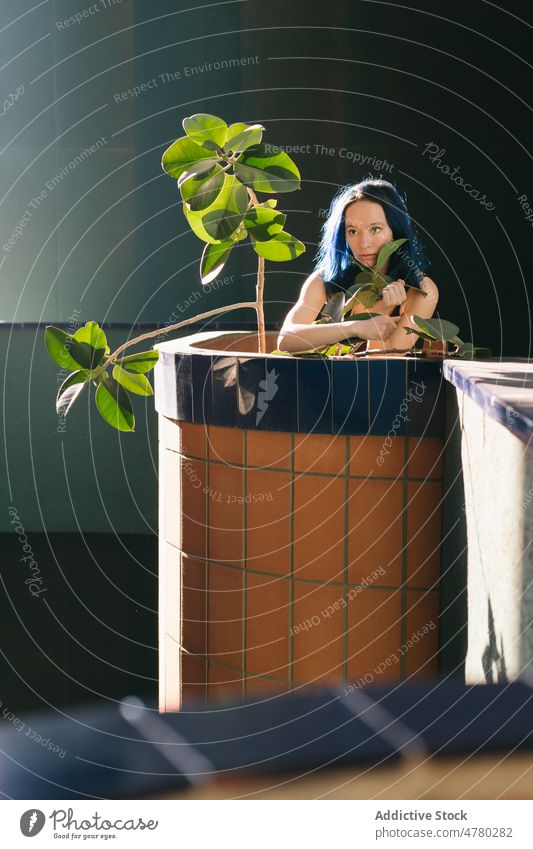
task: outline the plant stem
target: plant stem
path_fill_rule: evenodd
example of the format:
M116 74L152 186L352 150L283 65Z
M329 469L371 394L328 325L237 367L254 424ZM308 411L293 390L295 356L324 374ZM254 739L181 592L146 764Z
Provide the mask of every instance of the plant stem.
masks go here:
M258 255L258 266L256 286L256 307L258 330L258 353L266 353L266 340L263 301L264 285L264 276L265 262L264 257ZM258 200L256 195L252 189L248 187L248 192L252 203L252 207L258 205Z
M242 302L208 311L184 320L178 323L143 334L125 343L118 348L107 358L102 367L104 369L109 365L114 362L121 353L128 348L142 341L175 331L185 326L213 316L237 309L249 307L256 308L257 306L256 302Z
M265 260L263 256L258 256L258 266L256 290L256 307L258 330L258 349L259 353L266 353L266 340L263 303L264 281L264 274Z
M402 349L395 348L391 349L380 350L359 352L346 356L367 357L365 356L382 355L396 353L400 353L406 356L414 356L427 357L428 355L424 349ZM442 353L442 358L449 358L456 355L458 350L457 345L454 351L438 351L436 352L439 357Z

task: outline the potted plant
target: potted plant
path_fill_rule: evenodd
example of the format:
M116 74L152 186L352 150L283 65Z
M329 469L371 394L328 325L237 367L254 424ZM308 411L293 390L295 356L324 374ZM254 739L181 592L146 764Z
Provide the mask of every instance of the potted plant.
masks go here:
M263 306L265 259L282 263L303 254L304 244L284 230L286 218L272 197L260 202L257 195L291 192L300 188L300 171L286 152L263 144L263 125L226 122L204 113L183 120L185 134L163 153L162 167L177 182L190 228L205 243L200 264L201 282L206 286L220 273L236 245L249 237L258 260L255 300L222 307L129 340L111 353L101 326L91 321L71 335L51 325L44 336L49 355L71 373L59 388L55 407L65 417L87 384L95 384L97 408L107 423L125 433L135 428L130 393L147 396L154 392L146 376L156 365L156 404L160 417L160 491L162 520L160 530L160 709L179 708L183 693L254 693L264 687L277 690L321 682L358 680L363 676L393 678L436 673L437 628L428 626L424 642L406 654L400 650L416 626L437 621L438 599L442 439L443 431L439 363L420 360L418 355L387 360L367 358L356 335L349 343L282 357L265 333ZM224 312L245 306L256 310L259 333L202 333L136 353L126 353L130 347ZM383 247L374 272L363 267L352 291L332 297L317 321L361 320L349 314L356 300L369 310L387 282L382 265L403 240ZM474 351L459 340L457 327L437 319L417 320L419 336L428 341L451 340L459 357ZM369 515L381 515L381 531L359 519L361 502ZM427 504L435 505L427 528Z
M202 284L207 285L220 273L236 244L249 236L258 257L256 300L220 308L129 340L111 354L103 330L92 320L71 335L53 325L46 328L45 343L49 354L61 367L71 372L58 390L56 404L57 413L65 418L85 387L91 383L96 387L96 406L108 424L122 431L134 431L134 415L129 394L152 395L153 390L145 375L155 366L158 358L157 350L125 355L126 350L143 341L176 331L191 323L243 307L253 307L257 312L259 351L265 351L265 332L263 302L265 260L284 261L293 259L305 251L305 245L283 229L287 216L276 209L277 201L270 198L263 202L258 201L256 193L270 194L294 191L300 187L300 174L293 160L283 151L272 152L262 144L263 127L258 124L235 123L229 126L219 117L201 113L184 119L183 126L186 134L171 145L163 154L162 165L167 174L177 179L183 202L183 210L191 228L206 244L201 257L200 270Z

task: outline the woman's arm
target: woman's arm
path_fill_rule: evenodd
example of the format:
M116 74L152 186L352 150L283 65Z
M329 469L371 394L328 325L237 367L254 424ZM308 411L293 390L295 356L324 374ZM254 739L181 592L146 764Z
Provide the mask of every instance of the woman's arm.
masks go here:
M323 278L315 272L303 284L298 301L289 312L278 336L277 345L280 350L294 353L343 341L354 336L364 339L380 339L385 341L394 333L401 316L395 317L381 315L373 319L359 321L356 326L351 322L342 322L322 324L313 324L326 300L325 288Z
M417 289L409 288L404 301L400 307L400 320L394 332L388 339L386 345L380 341L371 342L367 347L367 351L376 351L391 348L410 350L419 338L416 334L405 333L405 327L416 328L415 324L412 320L412 315L417 315L423 318L431 318L434 313L438 301L439 293L436 284L428 277L424 277L420 283L420 288L426 295L421 294Z

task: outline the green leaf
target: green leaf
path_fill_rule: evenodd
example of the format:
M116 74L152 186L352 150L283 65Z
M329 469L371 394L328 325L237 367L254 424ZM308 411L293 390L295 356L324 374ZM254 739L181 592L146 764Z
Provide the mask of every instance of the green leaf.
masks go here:
M206 244L202 254L200 266L201 281L203 285L209 284L221 271L229 257L231 251L235 244L235 241L230 240L215 244Z
M271 193L293 191L300 188L300 173L296 165L287 154L269 145L260 144L253 148L248 149L235 164L234 169L236 175L241 182L257 191Z
M416 330L412 328L408 327L404 327L405 332L408 334L416 334L421 338L427 341L432 342L437 341L434 337L427 334L420 330Z
M383 246L379 252L375 267L378 272L382 271L385 264L392 254L403 244L408 240L405 238L395 240L391 241Z
M364 312L366 313L361 313L354 315L346 317L343 321L360 321L370 319L375 317L379 315L379 313L369 312Z
M291 356L295 356L305 358L317 358L324 359L324 354L317 349L311 349L301 352L289 352Z
M78 351L78 346L73 337L61 329L54 326L47 326L45 330L45 346L51 358L63 369L73 371L80 369L85 364L78 361L73 354L76 354L84 359L84 350Z
M218 117L207 113L198 113L186 118L181 122L188 137L198 144L211 150L218 148L222 148L226 141L228 133L228 127L225 121Z
M133 373L120 367L120 365L116 365L113 369L113 378L125 389L137 394L144 396L148 396L153 395L153 389L150 383L142 373Z
M190 174L186 171L177 182L182 196L183 201L189 204L190 209L194 212L205 209L215 202L223 187L224 183L224 173L220 165L216 164L212 169L199 174Z
M205 230L215 241L228 240L241 224L248 205L248 193L234 175L225 174L223 188L214 204L202 213L202 223Z
M200 160L194 163L178 177L178 189L182 182L193 176L198 177L215 168L223 160L219 158L209 158Z
M135 420L130 400L128 395L121 385L112 378L105 378L98 386L95 399L98 410L106 422L118 430L125 432L130 432L134 431Z
M107 348L107 341L105 333L99 325L93 321L89 321L82 327L77 330L73 338L80 343L85 343L98 350L103 350L104 354Z
M351 294L354 293L363 286L371 286L373 282L374 276L370 271L366 270L356 275L355 280L355 284L347 292Z
M211 236L205 229L202 218L203 213L196 213L191 211L186 204L183 204L183 212L192 230L202 241L213 244L218 244L219 240Z
M357 301L357 294L361 291L373 291L372 286L373 276L371 272L366 271L356 275L356 283L349 288L346 293L346 299L344 307L344 315L348 315Z
M472 342L464 342L461 346L457 354L460 358L469 359L474 359L476 354L475 347Z
M268 241L257 241L252 238L252 243L255 251L261 256L267 259L280 262L294 259L305 252L305 245L287 232L282 231L277 233Z
M171 176L177 179L185 172L190 170L202 162L206 162L206 168L212 168L220 158L205 148L197 144L186 136L175 141L164 153L162 159L162 164L163 170Z
M375 291L371 286L366 285L366 286L361 287L355 295L353 299L366 308L372 307L378 299L378 295Z
M74 335L74 340L78 345L73 353L75 359L79 360L81 365L88 370L94 370L102 361L106 354L107 348L107 341L105 333L95 321L89 321L85 326L78 329Z
M337 356L342 356L347 354L351 352L352 348L351 346L346 344L340 343L335 343L323 351L324 356L328 357Z
M434 340L447 341L457 335L459 331L458 327L450 322L436 318L425 319L414 315L412 317L417 326L427 335Z
M226 141L224 145L224 152L229 154L231 152L236 153L240 153L252 146L260 143L262 139L262 133L265 128L259 124L248 125L243 123L235 123L229 127Z
M362 263L354 257L352 256L348 256L348 258L351 262L359 267L363 273L371 273L369 270L369 266L367 266Z
M81 392L89 377L87 370L78 370L69 375L62 383L59 388L56 399L56 411L59 416L65 417Z
M381 294L386 285L391 282L391 278L387 275L382 275L378 272L373 272L373 286L374 290L379 294Z
M124 369L130 372L143 374L149 372L156 364L159 358L159 352L155 350L149 350L125 356L116 361Z
M477 347L471 342L463 342L457 354L458 357L471 360L480 358L482 359L491 358L493 355L491 349L481 347Z
M253 238L259 241L268 241L275 234L282 231L287 216L265 205L257 205L246 212L243 223Z
M324 306L322 310L322 319L326 319L327 322L340 322L342 319L343 310L345 301L345 296L344 292L335 292Z

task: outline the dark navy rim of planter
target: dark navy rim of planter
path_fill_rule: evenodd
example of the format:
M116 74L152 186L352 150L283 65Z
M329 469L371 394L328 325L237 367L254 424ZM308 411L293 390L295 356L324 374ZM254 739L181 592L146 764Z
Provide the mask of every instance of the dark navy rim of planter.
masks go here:
M276 355L217 350L199 347L229 336L247 338L251 333L228 330L196 334L157 345L161 357L155 371L155 402L157 411L167 418L193 423L269 431L349 435L412 436L444 437L444 401L442 361L404 357L374 358L347 361L309 359Z

